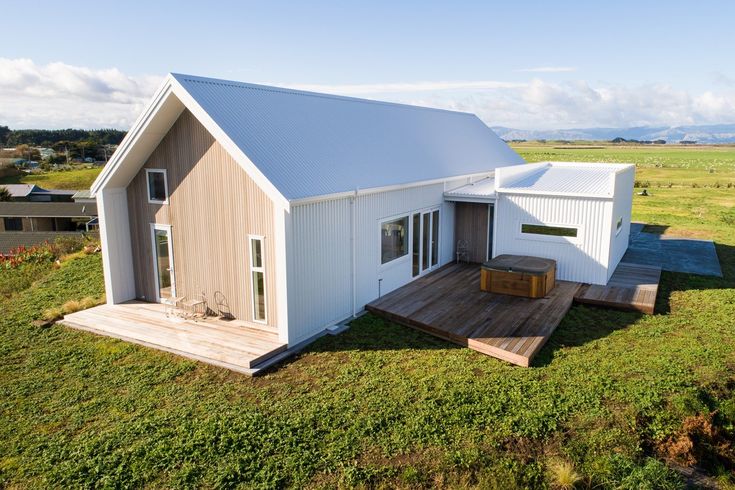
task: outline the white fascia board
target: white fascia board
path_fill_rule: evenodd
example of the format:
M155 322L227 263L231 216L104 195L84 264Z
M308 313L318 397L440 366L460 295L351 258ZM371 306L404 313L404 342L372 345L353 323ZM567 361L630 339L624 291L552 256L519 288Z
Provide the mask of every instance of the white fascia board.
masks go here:
M492 203L496 202L496 197L492 197L473 195L462 195L444 194L444 200L451 202L459 202L482 203Z
M587 194L583 193L571 193L563 192L545 191L529 190L509 189L499 188L495 190L498 195L502 194L511 195L524 195L547 196L560 197L592 199L611 200L615 197L611 195Z
M466 178L485 177L492 175L493 170L489 170L480 173L452 176L441 178L394 185L354 190L296 199L290 201L292 206L311 204L324 201L340 199L364 195L400 190L441 183L448 181Z
M253 180L268 196L276 205L276 207L290 211L290 203L251 160L245 154L188 92L175 78L169 76L173 92L185 106L249 175Z
M171 81L174 79L169 75L164 80L161 85L155 93L150 103L146 108L139 116L99 175L95 180L90 188L91 196L94 197L98 191L104 188L112 175L116 172L131 150L136 144L144 133L149 123L160 108L167 97L171 92Z

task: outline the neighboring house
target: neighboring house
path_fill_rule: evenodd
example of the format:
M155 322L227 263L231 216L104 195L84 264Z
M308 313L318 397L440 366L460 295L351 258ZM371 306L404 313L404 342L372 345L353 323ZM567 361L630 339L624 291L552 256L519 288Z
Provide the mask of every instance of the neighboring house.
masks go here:
M112 305L135 299L156 302L173 297L205 295L211 309L225 309L235 317L277 332L281 342L293 345L309 340L327 328L360 312L366 303L454 260L457 240L471 242L472 260L480 262L502 251L556 257L560 252L548 244L578 248L574 240L536 241L528 249L499 240L515 223L510 211L526 204L515 196L520 179L543 181L543 175L557 176L555 164L529 166L473 114L350 98L175 74L167 78L91 188L99 209L107 302ZM578 196L559 185L534 190L560 213L566 213L563 201L578 198L584 207L601 196ZM518 226L533 225L534 235L544 235L544 226L572 226L577 217L556 215L534 217L535 204L528 203L528 216ZM608 254L606 271L618 263ZM564 260L559 254L561 275L567 274ZM626 236L630 212L623 216ZM628 172L610 167L605 173ZM582 164L579 175L590 173Z
M78 191L72 190L50 189L50 190L42 188L34 184L0 184L0 186L7 188L12 197L13 201L48 202L72 202L72 196Z
M47 159L55 156L56 154L55 150L51 148L39 147L35 148L38 150L42 159Z
M96 203L35 202L0 202L0 232L51 232L88 231L88 223L97 216Z

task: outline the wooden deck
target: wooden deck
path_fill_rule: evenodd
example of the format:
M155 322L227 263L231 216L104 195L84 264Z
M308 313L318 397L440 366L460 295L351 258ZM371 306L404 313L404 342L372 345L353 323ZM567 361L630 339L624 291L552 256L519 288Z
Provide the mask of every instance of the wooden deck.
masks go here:
M621 262L617 268L606 286L594 285L582 285L575 296L576 302L642 312L648 314L653 314L657 295L661 272L661 268L645 265L626 263Z
M225 321L214 318L209 318L195 322L174 317L167 319L163 304L136 302L129 302L117 305L103 305L67 315L61 322L71 327L136 343L247 374L252 374L257 365L286 350L287 346L279 341L277 333L268 328L237 321Z
M484 292L480 290L480 265L451 264L416 280L367 305L367 310L397 323L412 327L494 357L522 366L529 366L533 358L546 342L572 305L574 295L581 284L573 282L558 281L556 286L546 298L532 299Z

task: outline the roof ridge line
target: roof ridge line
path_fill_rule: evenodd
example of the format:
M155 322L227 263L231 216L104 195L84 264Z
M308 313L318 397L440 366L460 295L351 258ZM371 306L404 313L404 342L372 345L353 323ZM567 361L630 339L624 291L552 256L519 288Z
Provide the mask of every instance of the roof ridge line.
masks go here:
M175 73L171 73L172 76L177 77L196 83L201 83L215 85L230 86L236 88L267 91L295 95L341 100L360 103L373 104L389 106L401 107L409 109L434 111L467 116L477 117L475 113L454 110L430 107L396 102L391 102L365 98L348 96L283 87L220 79Z

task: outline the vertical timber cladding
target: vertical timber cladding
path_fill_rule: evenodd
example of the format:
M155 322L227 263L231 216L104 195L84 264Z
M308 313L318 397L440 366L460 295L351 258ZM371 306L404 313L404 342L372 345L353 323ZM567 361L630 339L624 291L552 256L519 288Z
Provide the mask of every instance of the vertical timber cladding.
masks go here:
M487 261L488 242L488 204L484 203L455 202L455 241L464 240L468 242L469 260L471 262L481 263Z
M221 310L229 309L234 318L253 321L248 234L264 236L266 280L267 324L274 327L278 324L276 314L274 204L238 164L189 111L185 110L131 182L127 189L137 298L155 301L155 283L149 223L172 224L175 279L177 295L193 297L204 293L210 309L218 311L217 299L225 299ZM148 204L146 168L166 168L169 205Z

